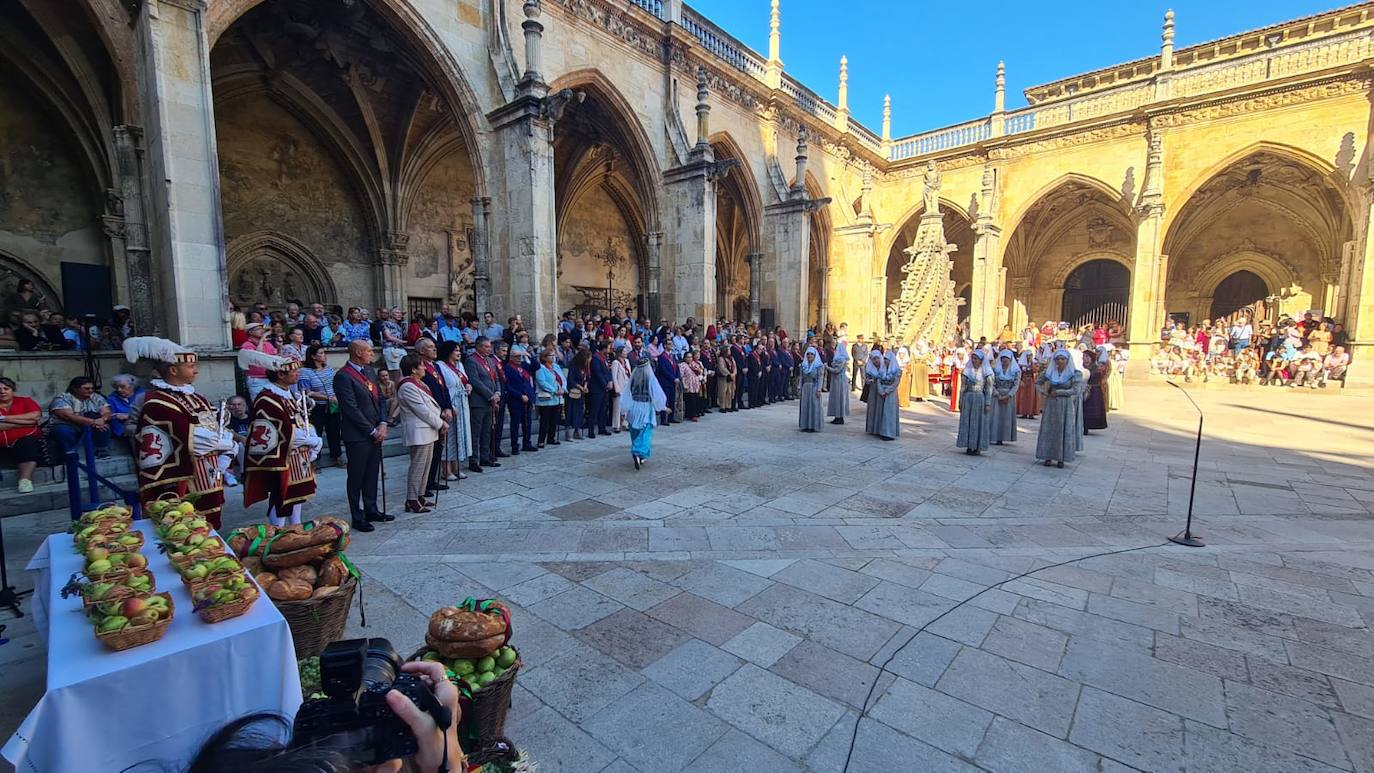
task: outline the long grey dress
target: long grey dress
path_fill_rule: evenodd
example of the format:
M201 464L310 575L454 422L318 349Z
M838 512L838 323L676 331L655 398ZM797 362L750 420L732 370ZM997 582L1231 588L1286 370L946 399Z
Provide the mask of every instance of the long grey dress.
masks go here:
M876 433L881 437L896 439L899 435L901 414L899 407L897 393L897 387L900 380L900 371L895 371L884 375L879 381L882 409Z
M822 428L823 418L820 393L821 383L823 372L820 368L810 373L802 371L800 379L800 386L799 427L804 430L808 429L817 431Z
M1065 384L1056 385L1049 380L1049 368L1038 377L1037 385L1046 395L1040 423L1036 449L1036 460L1052 460L1058 462L1073 462L1077 451L1083 450L1083 435L1081 425L1081 407L1082 377L1077 371Z
M876 376L866 376L866 383L869 390L869 395L866 403L867 407L865 425L865 433L877 435L882 424L885 405L885 400L878 395L881 378Z
M990 441L994 443L1001 442L1015 442L1017 435L1017 392L1021 377L1019 371L1010 379L1000 377L999 371L994 369ZM1005 403L1001 398L1006 397Z
M850 389L848 377L849 361L845 359L837 365L833 363L825 366L830 375L829 395L826 416L842 419L850 414Z
M960 372L960 419L956 447L979 451L988 450L992 423L991 413L987 408L993 399L993 377L981 375L972 378Z

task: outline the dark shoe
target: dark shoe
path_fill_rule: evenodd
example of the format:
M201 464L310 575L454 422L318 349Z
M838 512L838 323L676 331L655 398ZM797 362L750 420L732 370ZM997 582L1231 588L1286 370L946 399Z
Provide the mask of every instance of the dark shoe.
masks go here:
M638 470L641 468L641 459L637 455L633 455L633 461L635 469Z
M498 450L494 453L496 458L505 458L510 455Z
M395 517L389 514L377 512L379 513L371 513L366 515L366 520L370 522L390 522L395 520Z
M546 443L544 441L540 441L537 445L537 448L541 449L546 447Z
M501 463L494 461L484 462L483 466L488 467L500 467Z
M575 430L571 439L575 440L579 440L584 439L580 430Z
M1057 468L1061 469L1065 466L1063 461L1059 461L1058 463L1057 461Z
M525 452L535 452L539 449L532 445L525 445L521 450Z
M558 446L561 445L561 441L557 440L551 440L553 441L549 441L548 445L554 446Z
M449 490L449 486L444 483L439 483L435 485L430 487L430 492L437 491L445 491Z
M484 471L481 466L477 461L472 461L469 465L469 471L476 473L480 473Z
M353 520L351 524L352 530L358 532L371 532L375 530L375 527L370 523L366 521Z
M843 424L843 419L838 417L831 419L830 423L835 425Z
M513 447L511 452L510 452L509 456L519 455L520 451L518 448Z

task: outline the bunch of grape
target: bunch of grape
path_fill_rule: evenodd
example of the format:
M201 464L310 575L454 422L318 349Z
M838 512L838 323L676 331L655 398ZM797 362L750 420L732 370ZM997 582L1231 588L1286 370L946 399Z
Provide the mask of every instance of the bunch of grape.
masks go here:
M319 661L319 657L312 657L298 662L298 667L302 693L307 700L312 698L323 697Z

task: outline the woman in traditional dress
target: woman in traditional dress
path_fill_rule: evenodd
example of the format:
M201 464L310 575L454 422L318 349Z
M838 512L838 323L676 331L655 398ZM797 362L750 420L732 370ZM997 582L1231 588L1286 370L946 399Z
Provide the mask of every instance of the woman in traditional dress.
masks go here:
M964 448L967 455L976 455L989 448L994 382L994 374L982 349L975 349L971 354L969 361L959 375L960 415L956 447Z
M472 453L471 442L472 437L468 396L472 389L462 363L462 350L457 341L446 341L438 347L436 365L442 376L442 383L448 390L454 414L449 431L444 439L441 458L448 468L444 469L446 480L451 481L468 478L462 471L463 465Z
M1073 364L1070 352L1062 349L1054 352L1049 364L1037 379L1037 388L1046 397L1037 440L1036 459L1043 461L1045 466L1057 465L1061 469L1065 463L1073 461L1077 452L1083 448L1081 424L1081 375Z
M847 340L841 339L836 342L834 353L829 363L824 366L829 375L830 387L827 409L827 415L833 417L831 424L844 425L844 419L850 412L850 392L849 379L850 357Z
M879 379L877 393L882 405L877 431L878 436L885 441L895 440L899 436L901 412L898 403L897 394L902 372L894 349L889 349L884 358L884 366Z
M959 396L961 385L961 374L967 367L970 361L969 351L963 346L959 346L954 352L951 372L950 387L950 410L956 413L960 411L960 400Z
M1015 441L1017 433L1016 423L1018 388L1021 381L1021 371L1013 351L1005 348L998 353L997 363L993 369L994 377L990 440L997 445Z
M737 374L737 369L728 345L721 344L717 360L717 402L721 413L727 413L736 410L733 406L734 402Z
M865 433L876 435L882 420L883 402L878 388L884 369L884 354L876 345L870 352L868 361L865 367L865 387L867 408L865 426Z
M1019 354L1018 363L1021 372L1018 389L1016 394L1017 414L1020 418L1033 419L1040 414L1042 397L1036 388L1036 376L1038 372L1036 365L1036 350L1032 348L1026 348Z
M612 347L610 351L612 359L610 365L614 395L611 400L611 423L613 432L620 432L625 426L625 416L629 401L628 392L631 369L626 357L624 350Z
M1088 350L1083 353L1084 363L1088 375L1083 407L1083 424L1084 434L1090 434L1090 430L1104 430L1108 428L1107 417L1107 406L1104 390L1108 367L1107 363L1099 361L1096 351Z
M900 372L897 395L898 404L900 408L909 407L912 384L912 357L909 349L905 344L895 348L896 359Z
M632 375L630 385L630 401L627 413L633 463L637 471L651 456L653 428L657 425L659 413L667 410L667 398L653 371L652 361L647 352L643 352Z
M1113 346L1106 351L1106 361L1109 367L1106 382L1106 393L1107 409L1111 411L1120 410L1124 405L1124 383L1121 368L1120 351Z
M931 353L927 343L924 339L915 341L914 348L911 352L911 365L910 396L918 401L924 401L929 393L929 381Z
M685 409L685 414L688 421L697 422L702 412L703 394L705 379L705 371L696 358L696 354L691 351L683 352L683 360L680 366L681 379Z
M801 363L799 421L800 431L814 433L821 428L823 417L820 397L823 371L826 367L817 349L813 346L808 348Z

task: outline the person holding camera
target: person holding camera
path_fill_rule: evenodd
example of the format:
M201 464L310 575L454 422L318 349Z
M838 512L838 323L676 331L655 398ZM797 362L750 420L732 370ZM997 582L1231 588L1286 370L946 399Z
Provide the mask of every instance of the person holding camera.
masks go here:
M407 762L419 773L460 773L466 769L466 757L460 745L457 730L461 714L458 689L446 678L443 665L435 662L412 662L401 664L396 686L380 684L381 698L390 715L382 722L408 731L409 741L396 748L394 737L368 726L368 732L358 733L359 724L337 714L347 714L351 703L378 696L371 684L364 685L363 698L324 698L302 705L307 724L304 728L299 713L288 745L268 740L279 736L286 720L274 714L255 714L234 721L219 730L203 745L186 769L186 773L264 773L290 770L313 773L396 773ZM324 714L337 723L323 732L308 724ZM325 656L321 656L321 680L327 685ZM377 762L377 754L405 752ZM405 693L416 694L424 708ZM311 705L322 707L312 714Z

